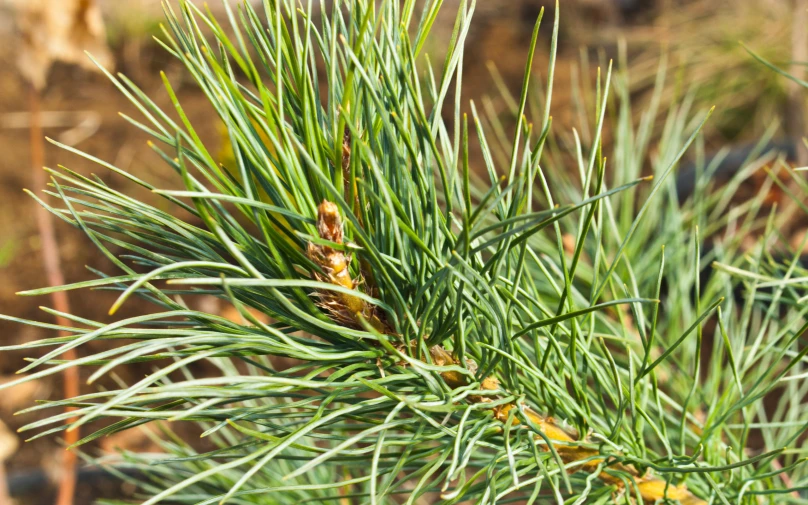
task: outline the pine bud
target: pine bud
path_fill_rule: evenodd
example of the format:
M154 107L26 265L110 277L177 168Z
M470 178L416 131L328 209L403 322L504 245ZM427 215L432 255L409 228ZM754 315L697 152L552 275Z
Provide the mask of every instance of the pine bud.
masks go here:
M390 328L385 324L382 313L374 306L356 295L326 290L316 293L320 300L320 306L326 310L334 321L345 326L359 329L363 328L363 319L380 332L390 333ZM309 243L308 250L309 258L319 266L322 272L314 272L315 277L320 281L355 290L363 283L360 275L356 280L352 278L350 272L351 257L344 252L329 246ZM338 206L332 202L325 200L318 206L317 230L320 238L341 246L344 242L343 226Z

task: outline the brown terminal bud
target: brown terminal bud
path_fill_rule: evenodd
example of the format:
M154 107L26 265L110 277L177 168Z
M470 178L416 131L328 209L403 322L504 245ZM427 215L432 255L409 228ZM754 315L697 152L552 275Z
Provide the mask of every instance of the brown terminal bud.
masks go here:
M343 231L341 218L339 212L338 206L332 202L325 200L318 206L318 219L317 226L320 237L338 244L343 244Z

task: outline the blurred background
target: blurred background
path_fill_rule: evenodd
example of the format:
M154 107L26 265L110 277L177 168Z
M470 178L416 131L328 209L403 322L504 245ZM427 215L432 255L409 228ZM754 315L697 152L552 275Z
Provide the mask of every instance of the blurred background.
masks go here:
M152 201L147 192L69 152L39 141L41 134L84 151L164 188L176 186L173 175L145 144L146 137L120 117L121 113L137 117L137 111L103 74L93 71L82 51L88 50L109 69L124 73L161 106L172 109L159 75L166 72L199 134L224 157L228 155L222 132L206 110L204 97L152 37L159 36L162 9L158 0L0 0L0 312L14 317L54 322L39 306L54 306L49 297L17 297L17 292L52 283L42 260L59 258L65 282L74 282L92 277L87 267L110 273L114 268L79 231L55 222L55 247L43 232L44 221L24 188L42 188L32 166L60 164L84 174L96 173L108 185ZM784 145L795 163L807 164L797 142L804 134L805 98L797 87L752 59L739 41L778 66L801 76L808 57L808 0L561 0L561 25L553 111L555 129L569 129L579 124L583 108L590 118L594 104L578 104L572 89L593 87L598 66L612 59L628 71L626 82L640 110L649 99L662 57L668 66L667 85L659 99L667 103L689 97L697 108L718 107L704 134L708 151L728 145L741 149L767 132ZM518 95L533 24L542 7L547 7L535 68L542 76L547 66L554 0L479 0L464 63L464 100L473 100L495 114L510 107L507 92ZM64 381L49 379L14 387L0 395L0 503L55 504L66 465L58 436L42 437L25 444L17 429L44 414L34 412L12 416L37 400L64 398ZM80 470L75 492L61 496L60 505L92 503L96 498L127 498L133 486L106 477L104 473L89 467ZM128 432L89 445L88 453L121 449L132 451L157 450L147 433ZM72 312L102 321L116 294L102 291L90 296L69 296ZM56 335L51 332L0 320L3 346ZM8 381L23 364L23 353L5 352L0 353L0 381ZM447 0L438 26L439 38L448 39L459 0ZM148 369L131 366L118 370L120 381L140 379ZM116 318L151 310L132 300ZM441 44L437 40L429 50L439 62ZM206 310L219 311L216 299L210 299ZM82 392L96 388L78 380Z

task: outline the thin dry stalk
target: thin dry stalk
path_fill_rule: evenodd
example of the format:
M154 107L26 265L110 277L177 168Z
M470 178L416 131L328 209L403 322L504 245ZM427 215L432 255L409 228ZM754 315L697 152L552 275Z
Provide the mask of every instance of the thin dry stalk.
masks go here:
M35 213L38 231L40 237L43 265L49 287L66 284L61 268L53 220L47 209L39 205L35 205ZM43 168L44 164L44 138L41 125L41 108L39 92L33 86L29 86L29 93L31 117L30 137L33 189L36 193L45 190L47 182ZM76 486L76 455L74 451L66 450L63 455L57 500L55 505L72 505ZM79 395L79 373L77 368L71 367L63 372L64 381L63 385L65 397L71 398ZM53 308L62 313L70 313L69 302L65 291L56 291L51 294ZM75 429L66 432L64 440L68 447L79 441L79 430ZM70 320L58 315L55 320L59 326L71 326ZM76 356L75 350L70 349L62 357L67 360L74 360ZM60 331L60 336L68 336L68 332ZM76 418L70 418L66 423L72 423Z

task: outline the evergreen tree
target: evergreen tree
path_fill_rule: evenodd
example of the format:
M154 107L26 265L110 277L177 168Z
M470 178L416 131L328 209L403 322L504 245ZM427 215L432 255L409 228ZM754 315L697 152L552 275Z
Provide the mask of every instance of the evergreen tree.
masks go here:
M153 148L186 188L167 191L89 154L61 146L157 194L162 203L146 203L66 168L49 171L58 208L39 201L65 222L80 229L121 273L25 294L92 288L120 290L111 314L134 295L153 302L156 312L106 324L71 315L70 335L14 346L42 352L21 370L28 374L0 389L80 365L95 367L91 381L133 362L154 361L154 372L136 383L37 406L54 414L27 427L41 436L99 419L108 423L78 444L158 420L195 423L215 448L201 453L167 431L161 455L126 454L111 470L138 482L146 504L433 503L654 503L709 504L808 503L798 492L806 487L806 351L807 309L794 278L798 253L787 249L768 215L767 190L739 205L731 196L748 172L775 158L762 143L750 157L765 156L722 188L710 187L710 174L717 162L697 163L693 195L677 195L674 171L690 145L703 154L699 131L710 112L691 110L690 94L669 110L659 110L659 95L666 83L664 59L651 103L635 122L624 70L605 65L590 96L580 91L578 102L595 106L580 135L550 128L558 18L556 12L546 85L532 71L541 17L532 36L521 95L505 98L511 109L503 118L462 101L462 61L475 1L462 1L442 64L432 65L425 53L441 2L265 0L262 7L226 5L223 21L185 1L176 12L166 5L167 24L160 45L183 64L225 127L234 156L223 165L197 135L168 79L163 76L178 122L125 77L106 74L143 114L128 120L154 138ZM188 307L187 300L212 294L239 311L241 323ZM95 339L117 342L112 348L65 362L58 357ZM194 376L194 364L213 362L219 375ZM743 244L746 237L759 237L754 248ZM53 324L24 321L52 331Z

